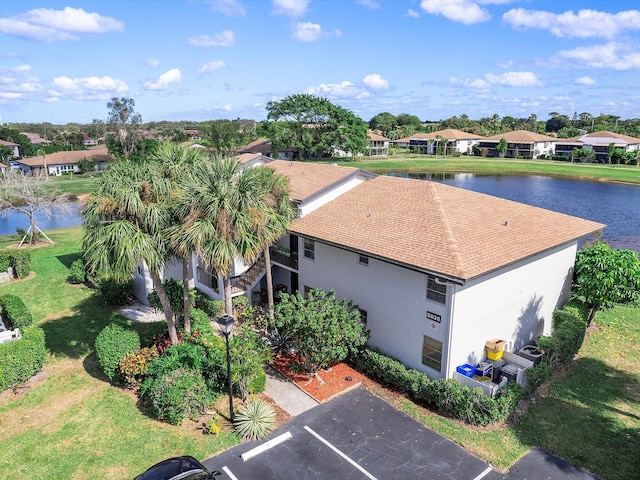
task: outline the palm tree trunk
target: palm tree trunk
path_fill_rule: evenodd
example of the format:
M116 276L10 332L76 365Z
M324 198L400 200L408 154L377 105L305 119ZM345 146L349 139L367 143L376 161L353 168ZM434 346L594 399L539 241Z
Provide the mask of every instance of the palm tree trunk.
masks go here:
M233 309L231 291L231 283L229 275L225 275L224 278L223 283L225 302L225 313L229 315L233 315Z
M164 315L167 323L169 336L172 344L178 344L178 338L174 316L170 303L163 284L158 274L154 272L150 272L155 290L158 295L159 300L162 306Z
M191 332L190 307L191 307L189 293L188 262L188 258L182 258L182 265L183 287L183 304L184 326L185 332L190 335Z
M271 263L269 245L264 250L264 255L266 266L266 274L268 309L267 312L270 318L273 318L274 308L273 279L272 278Z

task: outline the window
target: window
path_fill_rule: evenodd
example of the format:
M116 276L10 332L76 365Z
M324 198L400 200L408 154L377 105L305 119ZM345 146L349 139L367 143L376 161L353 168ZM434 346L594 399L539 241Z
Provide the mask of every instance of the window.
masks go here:
M442 342L425 335L423 337L422 360L422 364L441 372L442 360Z
M368 266L369 262L369 258L365 256L361 255L359 255L358 263L362 265Z
M309 240L305 239L304 242L304 257L313 260L315 259L315 243L313 240Z
M144 274L142 265L138 265L137 268L137 274L142 277Z
M436 277L429 275L427 277L427 298L434 301L438 303L445 304L446 302L446 284L441 284L436 281Z
M367 325L367 311L362 309L358 309L360 314L360 322L365 328Z

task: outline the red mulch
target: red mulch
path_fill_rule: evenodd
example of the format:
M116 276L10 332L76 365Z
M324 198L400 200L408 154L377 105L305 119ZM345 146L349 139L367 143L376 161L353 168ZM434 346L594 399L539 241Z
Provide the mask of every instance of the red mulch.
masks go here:
M319 370L316 376L311 377L304 373L296 373L292 367L298 358L298 355L284 354L276 354L271 364L274 368L287 377L300 388L319 402L323 403L340 394L362 383L365 379L364 375L359 373L344 363L340 363L327 370Z

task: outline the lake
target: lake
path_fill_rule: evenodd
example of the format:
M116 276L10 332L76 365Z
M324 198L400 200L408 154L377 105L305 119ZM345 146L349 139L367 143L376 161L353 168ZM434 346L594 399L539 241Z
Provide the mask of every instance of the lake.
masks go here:
M71 210L63 214L58 214L49 218L45 215L36 212L37 227L44 231L52 229L77 226L82 224L82 219L80 213L82 206L79 202L71 202ZM9 210L4 210L0 216L0 236L5 235L15 234L17 228L21 228L27 231L30 225L28 215Z
M542 176L512 176L465 174L391 173L389 175L436 181L450 185L523 203L606 224L602 237L614 248L624 248L640 251L640 214L634 210L640 207L640 186L596 181L573 180Z

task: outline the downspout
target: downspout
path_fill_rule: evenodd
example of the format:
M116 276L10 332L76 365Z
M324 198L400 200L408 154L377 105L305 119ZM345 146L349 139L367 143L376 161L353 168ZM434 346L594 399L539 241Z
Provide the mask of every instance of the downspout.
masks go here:
M445 374L445 379L450 378L451 366L451 358L453 331L453 319L454 317L456 290L458 286L456 284L452 284L453 286L453 292L451 295L451 301L450 301L447 337L447 356Z

